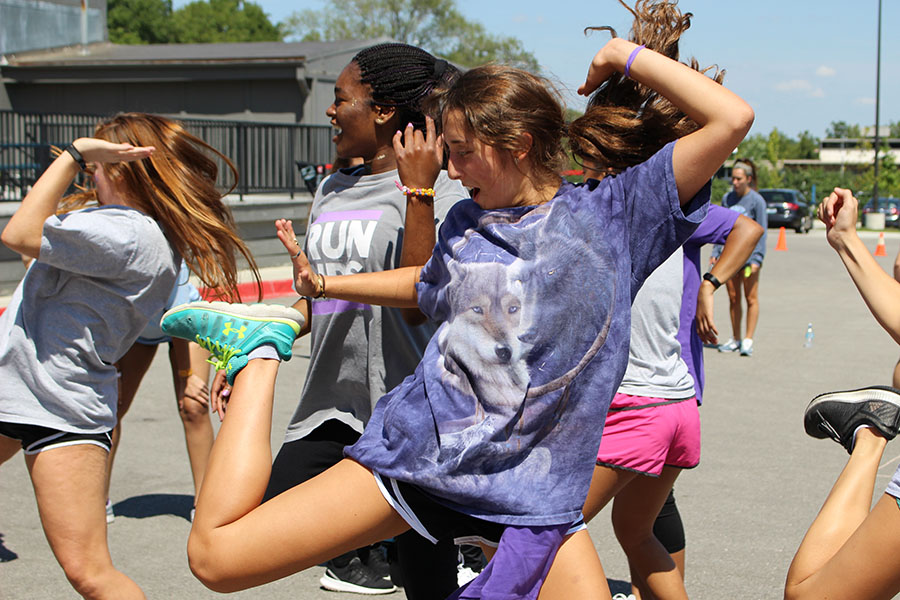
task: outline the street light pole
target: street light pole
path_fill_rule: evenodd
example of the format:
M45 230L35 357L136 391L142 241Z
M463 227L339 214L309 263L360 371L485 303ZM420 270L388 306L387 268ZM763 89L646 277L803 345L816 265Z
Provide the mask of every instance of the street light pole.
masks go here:
M875 145L873 200L876 212L879 207L878 183L879 173L879 154L880 138L879 134L880 120L880 70L881 48L881 25L882 1L878 0L877 41L876 82L875 115L875 128L874 147Z

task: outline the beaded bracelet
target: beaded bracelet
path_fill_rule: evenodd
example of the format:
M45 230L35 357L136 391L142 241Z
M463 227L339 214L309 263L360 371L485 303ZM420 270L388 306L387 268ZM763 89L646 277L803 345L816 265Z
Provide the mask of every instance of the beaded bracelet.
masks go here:
M407 196L426 196L435 197L435 190L432 188L410 188L402 184L398 181L394 181L397 188Z

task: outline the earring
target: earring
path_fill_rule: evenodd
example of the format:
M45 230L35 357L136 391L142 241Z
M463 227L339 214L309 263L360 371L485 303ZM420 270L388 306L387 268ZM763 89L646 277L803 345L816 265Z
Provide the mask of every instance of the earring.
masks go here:
M384 119L380 118L377 118L376 121L376 123L380 125L384 123Z

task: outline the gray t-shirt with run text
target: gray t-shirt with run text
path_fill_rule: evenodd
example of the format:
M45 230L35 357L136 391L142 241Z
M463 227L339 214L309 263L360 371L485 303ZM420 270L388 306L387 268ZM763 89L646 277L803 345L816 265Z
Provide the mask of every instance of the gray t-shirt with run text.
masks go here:
M414 371L436 327L431 321L415 326L407 325L400 310L325 298L312 301L311 355L307 377L298 406L287 429L285 443L301 439L327 420L338 420L361 433L377 400ZM327 275L382 271L399 267L407 201L395 182L400 179L396 170L374 175L359 175L357 171L339 171L324 180L317 191L309 219L305 250L315 270ZM435 185L434 213L437 227L453 204L469 195L459 182L450 180L442 171Z

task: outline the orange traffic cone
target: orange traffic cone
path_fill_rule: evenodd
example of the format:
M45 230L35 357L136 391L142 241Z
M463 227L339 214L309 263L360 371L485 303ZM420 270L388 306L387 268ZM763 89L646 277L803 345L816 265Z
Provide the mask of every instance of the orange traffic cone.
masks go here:
M777 251L787 251L785 227L780 227L779 236L775 249Z
M873 256L887 256L884 238L884 234L882 231L879 235L879 239Z

